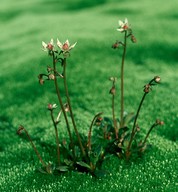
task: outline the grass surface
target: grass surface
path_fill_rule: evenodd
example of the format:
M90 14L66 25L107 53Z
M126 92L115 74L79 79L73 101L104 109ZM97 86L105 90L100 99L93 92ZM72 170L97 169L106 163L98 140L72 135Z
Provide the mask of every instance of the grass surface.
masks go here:
M178 38L177 15L178 2L174 0L164 3L160 0L153 2L142 0L131 1L127 0L116 1L112 0L89 1L75 0L58 1L40 0L22 1L2 0L0 8L0 23L1 31L0 42L1 82L0 101L1 105L0 118L0 191L6 192L27 191L31 192L42 191L83 191L87 192L104 191L155 192L178 192L178 130L177 126L178 122L177 98L178 88L177 84L178 62ZM164 119L165 125L153 131L149 140L153 145L152 149L141 159L128 165L114 157L105 162L103 167L110 171L110 175L100 180L96 180L87 175L74 172L56 177L49 175L43 175L34 171L40 165L28 142L16 136L16 130L21 123L28 129L46 162L55 160L52 156L55 151L49 150L46 146L55 145L53 129L46 106L49 103L56 103L57 99L51 82L47 82L43 87L38 84L37 74L45 71L46 66L50 64L50 59L41 49L41 41L47 42L52 38L58 38L62 41L68 39L72 42L78 42L69 59L67 74L71 99L78 127L81 132L86 134L92 117L98 112L103 111L106 117L111 115L111 98L108 93L111 85L107 78L111 76L119 76L120 58L117 51L111 49L111 45L118 39L121 38L121 34L116 31L118 18L123 20L126 16L129 19L138 41L137 45L129 43L125 68L125 100L126 111L131 112L136 110L142 94L142 88L154 75L160 75L162 79L161 85L154 88L153 92L149 94L138 121L144 133L156 118ZM60 131L60 139L65 138L66 132L62 121ZM119 97L117 103L119 116Z

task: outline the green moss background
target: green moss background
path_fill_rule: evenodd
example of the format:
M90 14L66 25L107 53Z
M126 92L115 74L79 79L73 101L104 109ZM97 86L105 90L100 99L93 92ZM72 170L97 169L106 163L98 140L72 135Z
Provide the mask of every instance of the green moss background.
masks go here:
M87 192L104 191L153 192L178 192L178 108L178 102L177 98L178 90L177 82L178 66L178 28L177 24L178 18L178 5L177 0L168 1L128 0L89 0L68 0L64 1L60 0L1 0L0 13L0 63L1 67L0 78L0 180L0 191L7 192L32 191L60 191L64 192L71 191ZM94 115L102 110L106 117L111 115L111 98L108 94L111 84L107 79L111 76L119 76L121 58L116 50L111 49L111 45L123 35L116 31L119 19L127 17L137 39L137 44L129 43L125 68L125 109L129 112L135 112L142 94L143 85L156 75L160 75L162 79L161 85L155 87L146 100L139 119L139 124L144 134L157 117L164 121L165 125L154 130L148 141L153 144L152 149L141 159L128 165L114 157L105 162L103 167L110 171L110 175L98 181L89 175L74 172L59 176L43 175L34 171L40 165L31 147L24 138L19 138L16 134L16 130L21 123L28 129L34 141L46 162L54 160L55 147L51 149L55 144L54 134L52 124L46 107L48 103L56 103L57 100L52 82L46 82L44 86L40 86L37 78L38 74L44 72L51 61L47 54L41 50L41 41L47 42L52 38L59 38L63 43L67 38L72 43L77 42L76 48L72 50L67 69L69 89L74 112L78 127L81 132L86 133ZM59 130L61 139L66 138L65 124L62 120ZM118 108L117 115L119 115L119 96L116 103ZM119 84L117 89L119 95Z

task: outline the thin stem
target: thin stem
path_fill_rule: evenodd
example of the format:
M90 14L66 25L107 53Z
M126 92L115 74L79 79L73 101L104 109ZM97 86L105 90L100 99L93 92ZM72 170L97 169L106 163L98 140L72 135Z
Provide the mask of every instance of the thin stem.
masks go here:
M142 98L138 108L137 111L134 122L132 129L131 135L127 149L127 153L129 153L132 143L133 140L136 132L135 133L135 129L137 121L141 107L145 98L147 94L146 92L145 92Z
M59 139L57 127L56 123L54 119L53 112L53 110L50 110L51 119L52 119L55 130L56 142L57 155L58 165L60 165L60 152L59 143Z
M124 40L124 46L123 44L124 48L122 57L121 72L121 99L120 103L121 101L121 105L120 120L120 127L122 128L124 125L124 63L126 54L127 40L127 31L125 31Z
M127 149L126 154L128 159L130 154L130 149L136 132L136 129L135 131L137 121L140 111L142 105L144 100L145 100L146 95L150 92L152 84L153 85L154 85L153 82L155 82L155 78L153 78L148 84L143 87L145 87L144 92L144 94L141 100L138 108L137 111L136 115L132 129L131 135Z
M115 117L115 94L112 94L112 113L114 126L115 132L115 136L117 140L118 138L118 132L117 121ZM115 90L115 83L113 80L113 87Z
M91 138L92 128L97 117L101 115L103 113L101 112L97 114L96 114L93 119L90 126L88 136L88 147L90 151L91 149Z
M30 142L30 143L32 146L32 147L34 150L37 156L41 163L42 163L43 167L46 167L46 165L42 159L42 158L38 151L31 138L29 134L28 135L28 131L24 128L23 129L27 137Z
M75 159L75 155L74 144L70 128L66 113L61 97L60 92L58 86L58 84L55 71L56 71L56 65L54 51L53 54L53 64L55 79L54 77L54 82L57 95L61 108L62 111L64 116L67 128L68 134L70 139L73 155Z
M151 134L152 129L158 125L157 123L154 123L150 128L147 134L146 135L144 140L142 144L144 146L146 142L148 137L149 137L150 132Z
M63 77L64 81L64 84L66 96L69 107L70 114L71 116L72 122L74 129L75 132L78 140L81 151L83 156L85 156L85 151L81 141L81 139L78 131L76 125L74 118L74 117L71 104L69 95L68 90L67 82L66 78L67 80L66 71L66 64L67 66L66 58L64 58L63 61L63 73L64 79Z

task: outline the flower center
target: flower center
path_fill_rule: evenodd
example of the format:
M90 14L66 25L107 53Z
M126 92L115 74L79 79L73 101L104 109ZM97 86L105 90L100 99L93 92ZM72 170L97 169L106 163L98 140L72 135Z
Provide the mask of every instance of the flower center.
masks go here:
M127 24L126 26L125 24L123 27L124 30L127 30L128 28Z
M53 46L54 47L50 42L47 46L47 47L49 50L53 50Z
M62 49L64 50L68 50L69 48L68 44L66 43L64 43Z

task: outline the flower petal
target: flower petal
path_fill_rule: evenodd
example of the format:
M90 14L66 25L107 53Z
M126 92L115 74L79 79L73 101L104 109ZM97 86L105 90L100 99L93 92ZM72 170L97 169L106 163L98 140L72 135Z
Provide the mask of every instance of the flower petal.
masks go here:
M57 39L57 45L61 50L63 45L63 44Z
M44 49L46 49L47 45L44 41L42 41L42 45Z
M126 17L124 22L126 26L127 24L128 26L128 19Z
M68 38L64 44L67 44L69 47L70 45Z
M120 29L116 29L117 31L122 32L125 30L122 28L118 28Z
M124 25L123 21L119 20L118 22L120 27L122 27Z
M69 51L70 50L75 47L75 46L77 43L76 41L74 44L69 47Z
M53 39L51 39L50 44L53 45L54 45Z

